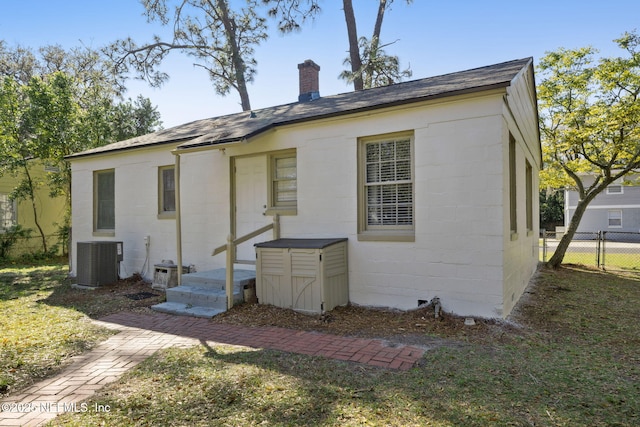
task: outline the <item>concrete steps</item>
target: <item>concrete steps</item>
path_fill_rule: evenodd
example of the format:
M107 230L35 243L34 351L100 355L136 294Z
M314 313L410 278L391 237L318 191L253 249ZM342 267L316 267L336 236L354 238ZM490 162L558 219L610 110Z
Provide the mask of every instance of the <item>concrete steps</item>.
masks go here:
M182 275L182 286L189 285L197 287L224 290L226 281L226 269L223 268L214 270L199 272ZM238 269L234 271L234 294L237 289L242 290L245 285L254 284L256 276L255 271Z
M211 318L227 310L218 309L199 306L189 306L183 303L169 302L165 302L152 306L152 310L175 315L180 315L204 318Z
M227 301L225 288L226 274L226 269L213 270L182 275L182 286L166 289L166 302L152 306L153 310L166 313L209 318L227 310ZM234 281L233 288L234 304L238 304L244 301L244 289L248 287L255 287L255 271L249 270L234 270Z

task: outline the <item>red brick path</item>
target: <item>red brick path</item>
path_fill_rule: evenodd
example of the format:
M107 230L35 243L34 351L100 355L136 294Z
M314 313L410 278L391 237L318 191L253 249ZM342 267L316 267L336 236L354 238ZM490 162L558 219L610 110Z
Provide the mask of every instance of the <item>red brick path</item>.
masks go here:
M207 341L258 348L263 348L310 355L314 355L394 369L408 370L424 355L424 350L414 346L388 344L384 340L346 337L316 332L302 331L273 327L251 327L213 323L206 319L172 315L161 313L146 314L127 312L121 312L105 317L101 321L116 324Z
M272 349L310 355L314 355L394 369L408 370L424 355L424 350L415 346L393 345L378 339L351 338L320 333L269 327L250 327L212 323L207 319L176 316L160 313L149 314L122 312L105 317L96 323L120 331L89 352L73 357L69 366L58 375L39 382L17 394L11 395L0 401L0 426L36 426L44 424L60 413L78 410L82 402L104 386L118 379L122 374L147 358L160 349L174 346L189 347L205 341L250 347Z

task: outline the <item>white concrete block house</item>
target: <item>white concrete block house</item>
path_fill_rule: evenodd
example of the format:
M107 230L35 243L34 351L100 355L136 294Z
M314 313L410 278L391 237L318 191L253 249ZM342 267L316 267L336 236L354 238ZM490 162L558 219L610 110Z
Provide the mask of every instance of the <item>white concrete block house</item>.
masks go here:
M438 296L445 311L467 316L504 317L509 314L538 266L538 172L542 164L532 58L526 58L465 71L378 88L324 97L319 96L318 66L309 60L300 65L300 101L285 105L201 120L69 156L73 173L73 249L77 242L100 240L123 241L124 253L121 271L128 275L142 271L151 280L154 264L170 259L197 266L198 272L225 267L225 255L211 256L212 249L225 243L228 235L240 236L271 222L273 214L279 213L282 238L348 238L348 293L351 304L411 309ZM269 233L238 247L238 260L256 260L253 243L272 239ZM72 255L72 275L77 271L77 254Z

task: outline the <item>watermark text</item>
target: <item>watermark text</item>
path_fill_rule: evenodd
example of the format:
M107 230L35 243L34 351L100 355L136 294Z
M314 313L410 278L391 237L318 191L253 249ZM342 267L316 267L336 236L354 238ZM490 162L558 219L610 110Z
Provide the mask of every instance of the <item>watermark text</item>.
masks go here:
M39 412L42 413L76 413L97 412L111 412L111 408L110 405L94 403L90 404L85 402L80 403L72 402L30 402L26 403L12 402L4 402L0 404L0 412L17 413Z

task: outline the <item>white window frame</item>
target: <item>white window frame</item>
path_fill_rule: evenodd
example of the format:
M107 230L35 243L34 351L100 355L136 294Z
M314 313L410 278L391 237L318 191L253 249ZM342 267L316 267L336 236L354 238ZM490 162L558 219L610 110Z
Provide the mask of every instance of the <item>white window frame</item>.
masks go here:
M268 157L268 174L269 178L268 195L269 205L265 214L270 215L276 214L283 215L297 215L297 183L298 179L297 172L298 167L297 160L297 153L295 149L291 149L270 153ZM277 164L282 160L295 161L295 171L293 176L283 176L278 173L279 169ZM293 186L295 193L295 198L288 200L280 200L279 194L281 190L279 188L282 183L288 184L290 188L286 191L290 193Z
M510 225L510 232L511 240L516 240L518 237L518 220L517 197L518 193L517 188L517 155L516 148L517 144L515 139L511 133L509 135L508 156L509 176L508 174L509 184L509 211L510 217L509 221Z
M18 224L17 217L17 201L10 199L8 194L4 193L0 193L0 232L2 232L5 228L9 228Z
M175 165L158 166L158 219L175 219L176 215L175 202L175 187L176 183L175 178ZM165 180L165 172L169 171L172 171L174 175L173 186L174 184L173 195L173 209L168 209L166 205L167 189L166 190L167 183Z
M407 131L359 138L358 143L358 240L367 241L415 241L415 187L414 156L414 131ZM367 147L373 144L380 145L391 142L395 143L408 141L410 150L409 159L393 159L396 178L399 170L397 165L409 161L409 179L392 180L368 181L367 174L368 167L378 163L382 169L383 164L391 161L382 159L377 162L367 161ZM393 186L405 186L410 184L409 202L402 202L397 199L394 203L389 204L382 201L376 205L384 211L385 207L389 207L395 204L396 212L396 222L401 222L399 216L400 208L409 207L408 215L409 223L405 224L370 224L369 212L371 207L368 196L370 188L376 187L388 189ZM394 147L394 157L398 152Z
M623 226L623 214L621 209L617 209L613 210L609 210L608 213L608 228L622 228ZM619 225L612 225L611 222L612 220L616 221L616 220L620 222ZM612 218L612 214L616 214L617 218L616 217Z
M616 195L623 194L624 194L624 186L620 183L613 183L606 187L606 194ZM610 191L614 188L619 188L619 191Z
M115 195L116 191L115 186L115 169L94 171L93 180L93 184L94 192L93 196L94 200L94 213L93 217L94 225L94 235L109 236L113 236L115 233ZM110 227L100 227L99 220L100 199L99 188L99 176L108 174L113 174L113 225Z

